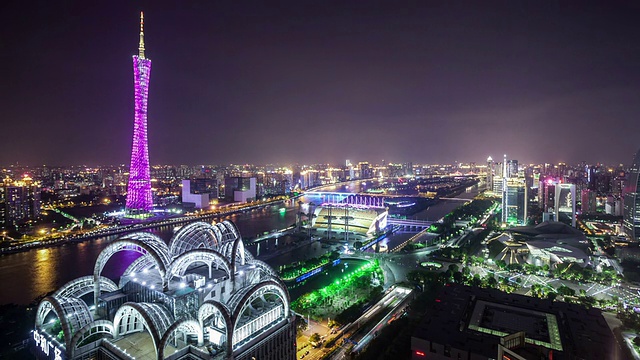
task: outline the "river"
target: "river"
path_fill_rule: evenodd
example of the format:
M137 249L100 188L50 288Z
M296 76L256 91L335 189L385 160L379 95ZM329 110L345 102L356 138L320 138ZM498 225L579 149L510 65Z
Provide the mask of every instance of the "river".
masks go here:
M69 281L82 276L91 275L98 255L116 236L77 242L55 247L34 249L24 252L9 254L0 256L0 283L3 287L0 297L0 305L9 303L28 304L38 297L57 289ZM254 238L259 235L277 229L283 229L295 223L297 201L277 206L268 207L227 217L237 225L244 238ZM326 252L317 241L273 258L268 259L267 263L276 268L286 263L319 255ZM111 259L103 271L103 275L113 279L118 277L130 262L139 255L126 252L119 252ZM415 218L422 219L435 220L443 216L457 206L461 205L462 201L442 201L417 214ZM265 255L272 251L291 245L293 238L286 236L279 239L277 248L274 239L261 243L260 255ZM166 241L170 240L174 229L165 226L151 230ZM355 182L337 187L342 191L361 191L363 187ZM257 252L257 245L246 245L255 256ZM460 195L473 197L474 192ZM286 211L280 211L280 207L285 207ZM309 201L301 197L302 202Z

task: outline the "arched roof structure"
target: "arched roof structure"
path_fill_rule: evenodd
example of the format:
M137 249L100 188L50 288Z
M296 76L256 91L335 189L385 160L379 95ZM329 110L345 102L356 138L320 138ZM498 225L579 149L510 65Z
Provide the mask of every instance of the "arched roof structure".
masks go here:
M156 265L156 260L149 254L145 254L147 255L140 256L129 265L122 275L123 276L128 276L154 268ZM122 277L120 286L123 286L122 281Z
M166 308L159 304L141 303L127 302L120 307L117 311L114 318L114 336L117 337L121 334L125 333L126 329L121 330L123 319L126 324L130 323L128 318L133 316L137 318L148 331L152 338L156 354L158 354L160 343L163 335L173 322L173 318Z
M273 269L265 263L255 259L245 247L237 227L231 221L224 221L213 225L203 222L190 223L178 231L168 246L156 235L144 232L130 234L111 243L100 253L95 263L93 276L85 276L69 282L41 302L37 310L36 327L46 327L45 320L52 310L61 321L68 356L73 357L74 352L91 338L110 337L114 338L145 329L150 334L157 356L164 356L164 349L176 332L198 335L199 344L203 343L205 322L215 327L225 335L217 341L225 346L227 354L231 356L234 348L244 346L252 331L248 326L256 326L255 332L270 324L290 316L290 301L288 291ZM217 296L225 303L214 300L204 301L195 314L195 307L183 308L186 317L176 322L168 308L154 301L155 292L145 292L148 302L127 302L116 310L114 321L102 320L95 321L86 303L79 298L93 291L95 304L102 290L111 291L123 290L127 296L126 280L136 274L150 274L143 279L154 281L149 287L157 286L157 270L162 280L165 296L171 296L167 284L172 276L184 276L194 262L204 262L211 270L214 266L225 271L229 276L231 290L230 296ZM100 275L112 255L122 251L131 251L142 254L128 266L121 279L119 288L112 280ZM235 282L237 269L247 272L241 284ZM140 286L146 286L143 280Z
M36 315L35 327L42 327L50 310L54 312L60 321L64 337L65 348L69 348L71 343L72 338L75 333L89 323L93 322L93 318L86 303L80 299L71 297L62 298L58 298L54 296L47 296L40 303Z
M219 315L222 320L224 321L226 333L226 350L227 354L232 354L232 348L233 324L232 314L231 310L224 304L214 300L208 300L201 305L198 311L198 320L202 328L204 329L204 321L214 314Z
M129 238L117 239L109 245L101 252L96 261L94 269L94 303L97 303L98 297L100 293L100 283L98 280L104 267L110 258L116 253L122 251L133 251L152 258L163 280L163 287L166 283L166 270L170 263L167 263L168 255L162 252L161 248L152 237L148 243L149 238Z
M185 252L195 249L203 248L208 249L218 249L222 237L218 228L206 222L196 222L183 226L172 238L169 247L169 253L173 259Z
M123 237L123 239L129 239L145 243L154 249L161 256L164 263L168 265L171 261L171 257L169 255L169 248L165 242L158 236L152 233L146 232L136 232Z
M115 336L115 332L114 327L112 322L107 320L97 320L86 325L74 334L66 353L69 354L69 358L73 358L76 348L85 340L97 334L102 334L106 337L112 338Z
M228 303L233 312L232 314L233 328L234 333L236 329L241 316L246 307L250 304L252 300L257 298L262 297L266 294L273 294L280 298L284 306L284 318L289 317L289 297L287 289L280 283L273 280L269 280L254 285L250 287L245 287L232 296ZM236 340L232 340L233 343Z
M53 297L62 298L72 297L79 298L94 291L94 276L84 276L70 281L53 293ZM108 291L115 291L119 288L113 281L105 277L101 276L99 278L101 289Z
M204 338L203 330L199 322L193 319L180 319L172 324L165 332L163 336L160 341L158 351L158 359L165 359L164 350L173 336L174 338L177 331L182 331L186 332L190 334L196 334L198 338L198 344L201 345L203 344Z
M221 265L228 275L233 276L232 263L220 253L218 251L211 249L194 249L183 253L174 259L174 260L171 264L169 272L169 276L182 276L190 265L196 262L203 262L211 267L212 264Z

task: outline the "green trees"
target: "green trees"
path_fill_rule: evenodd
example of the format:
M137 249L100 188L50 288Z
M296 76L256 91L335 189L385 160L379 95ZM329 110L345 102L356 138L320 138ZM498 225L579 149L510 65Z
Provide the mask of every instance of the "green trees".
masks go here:
M321 338L319 334L318 333L314 333L310 336L309 340L310 342L315 343L319 342Z

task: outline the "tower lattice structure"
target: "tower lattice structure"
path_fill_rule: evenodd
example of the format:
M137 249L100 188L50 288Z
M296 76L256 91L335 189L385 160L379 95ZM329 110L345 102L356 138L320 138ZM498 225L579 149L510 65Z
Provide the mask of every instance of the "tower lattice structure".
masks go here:
M144 23L143 14L141 11L140 24L140 33L139 52L137 56L133 55L134 82L135 98L135 112L133 142L132 148L126 204L126 210L134 212L147 212L151 210L153 206L152 198L148 147L147 124L147 109L148 91L151 67L151 61L145 57L144 36Z

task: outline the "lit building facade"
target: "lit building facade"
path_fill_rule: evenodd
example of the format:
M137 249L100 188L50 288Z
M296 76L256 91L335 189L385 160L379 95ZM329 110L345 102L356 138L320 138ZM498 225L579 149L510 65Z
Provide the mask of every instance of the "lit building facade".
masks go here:
M229 177L225 179L225 199L228 201L233 201L240 202L244 203L252 201L256 199L256 177Z
M489 189L489 191L493 191L494 188L493 183L494 176L493 171L494 164L493 160L491 156L489 156L487 160L486 181L487 185L487 189Z
M40 215L40 195L41 191L39 183L35 182L29 177L25 177L18 181L5 180L0 191L0 220L3 228L14 227L20 223L31 220L37 219Z
M511 225L522 225L526 224L528 213L527 215L528 197L528 188L526 184L525 178L504 178L503 203L503 223Z
M131 213L145 213L152 210L153 204L152 196L148 148L147 125L147 109L148 91L151 67L151 61L145 57L143 22L143 13L141 13L140 26L140 31L139 54L133 58L135 101L135 110L134 129L132 149L127 192L126 205L126 209Z
M101 252L96 261L93 274L71 281L41 301L37 309L32 348L38 359L147 359L180 359L295 360L295 316L290 309L290 300L287 288L272 269L265 263L256 259L245 249L237 227L228 221L215 224L196 222L184 226L177 230L168 244L152 233L142 232L129 234L112 242ZM103 271L112 258L122 252L141 254L122 273L117 283L103 276Z
M575 184L568 184L560 183L555 186L555 214L556 221L561 221L561 215L569 217L572 227L576 227L576 189Z
M628 176L624 192L624 202L623 225L626 234L633 240L640 240L640 149L636 154L628 174Z

